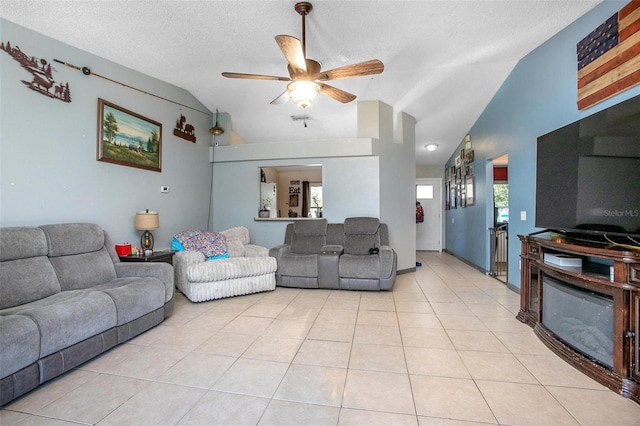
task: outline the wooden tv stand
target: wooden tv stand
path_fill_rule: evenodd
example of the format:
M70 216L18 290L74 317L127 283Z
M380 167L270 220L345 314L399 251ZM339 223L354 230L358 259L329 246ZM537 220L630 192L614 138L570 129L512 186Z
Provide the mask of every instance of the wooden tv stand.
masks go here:
M521 241L521 307L516 319L533 327L535 334L554 352L570 364L607 387L640 404L640 251L627 248L608 247L605 243L572 240L559 234L547 233L518 236ZM586 355L568 344L547 328L543 322L543 276L548 276L577 288L610 296L613 300L613 367L609 367ZM573 268L558 266L544 261L544 254L565 255L582 259L582 268ZM603 268L603 263L612 265Z

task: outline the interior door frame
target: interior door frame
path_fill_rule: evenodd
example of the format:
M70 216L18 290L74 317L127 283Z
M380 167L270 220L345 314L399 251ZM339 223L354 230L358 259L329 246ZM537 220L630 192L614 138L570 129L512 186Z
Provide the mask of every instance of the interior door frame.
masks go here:
M440 190L437 193L437 197L434 196L434 202L438 207L438 220L435 221L438 227L437 234L439 235L438 252L442 252L443 248L444 240L444 234L443 232L444 228L443 223L444 219L443 188L443 178L416 178L415 186L419 185L432 184ZM415 193L415 187L414 189L414 195Z

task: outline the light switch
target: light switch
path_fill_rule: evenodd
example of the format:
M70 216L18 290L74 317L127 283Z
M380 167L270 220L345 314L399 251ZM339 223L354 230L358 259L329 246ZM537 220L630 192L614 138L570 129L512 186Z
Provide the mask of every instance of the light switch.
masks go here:
M520 219L521 221L525 221L527 220L527 216L526 211L520 211Z

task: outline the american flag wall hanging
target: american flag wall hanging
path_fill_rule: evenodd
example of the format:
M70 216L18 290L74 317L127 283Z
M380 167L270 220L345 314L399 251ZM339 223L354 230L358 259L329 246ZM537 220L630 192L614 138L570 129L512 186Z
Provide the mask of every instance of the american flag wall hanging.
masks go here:
M577 44L578 78L578 87L577 104L579 110L583 110L616 94L640 83L640 0L633 0L612 16Z

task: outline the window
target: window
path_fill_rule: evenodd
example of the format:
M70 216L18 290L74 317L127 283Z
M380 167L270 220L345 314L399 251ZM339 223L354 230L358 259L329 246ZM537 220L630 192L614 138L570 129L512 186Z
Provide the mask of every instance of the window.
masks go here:
M434 197L434 190L433 185L416 185L416 198L419 199L433 199Z
M322 209L323 205L322 198L322 183L310 183L310 197L311 199L309 211L312 217L318 218L322 218Z
M509 193L508 184L504 183L504 184L493 184L494 202L495 220L496 224L501 224L509 222Z

